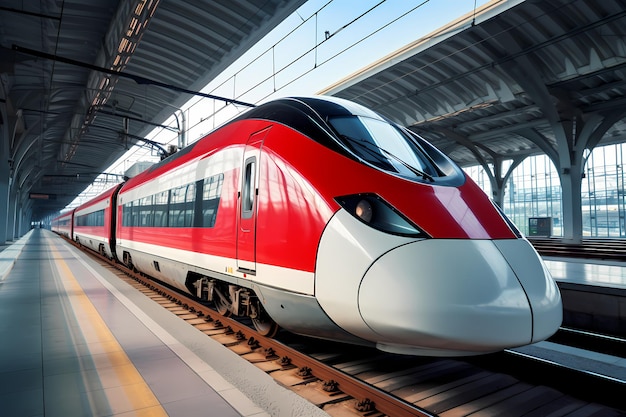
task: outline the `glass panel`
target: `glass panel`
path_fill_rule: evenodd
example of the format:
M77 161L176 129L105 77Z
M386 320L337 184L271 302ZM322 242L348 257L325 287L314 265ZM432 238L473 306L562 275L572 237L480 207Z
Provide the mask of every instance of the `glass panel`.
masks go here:
M168 227L168 208L169 194L169 190L154 195L154 227Z
M329 122L337 132L344 145L363 160L381 169L399 174L412 179L424 179L424 172L430 177L437 177L439 174L429 159L416 143L405 133L393 125L383 121L367 117L347 116L329 118Z
M202 200L202 227L214 227L220 200L221 190L224 178L223 174L219 174L206 179L205 178L203 189Z
M254 188L255 180L254 176L255 172L255 161L253 157L246 162L244 174L244 180L242 194L242 217L247 218L252 217L252 212L254 205Z
M553 225L552 236L562 236L562 228L561 219L562 215L560 179L550 159L545 154L527 158L513 171L506 184L502 208L505 213L524 235L529 235L528 219L532 217L551 217ZM482 166L464 168L465 170L478 185L491 195L491 185L488 181L488 177ZM510 168L510 161L503 165L504 170Z
M582 184L582 202L583 236L622 238L626 237L626 226L625 217L626 209L624 163L626 152L624 144L615 144L594 149L588 157L585 169L585 177Z
M581 189L582 217L583 237L597 237L626 238L626 201L624 165L626 158L626 146L622 143L595 148L587 157ZM528 158L514 170L507 184L504 201L504 211L524 233L528 235L528 217L553 217L553 236L562 236L561 217L561 190L559 178L550 160L544 154ZM464 170L480 185L486 185L485 174L482 167L469 167Z

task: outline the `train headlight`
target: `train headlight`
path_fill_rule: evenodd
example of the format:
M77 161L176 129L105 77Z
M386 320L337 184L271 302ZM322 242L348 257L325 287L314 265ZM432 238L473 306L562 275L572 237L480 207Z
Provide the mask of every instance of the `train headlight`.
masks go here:
M360 194L338 197L335 199L343 208L360 221L380 231L396 235L427 238L429 236L410 220L378 195L371 193L366 194Z
M365 199L358 201L355 210L355 214L362 220L367 223L371 222L373 215L373 210L371 204Z

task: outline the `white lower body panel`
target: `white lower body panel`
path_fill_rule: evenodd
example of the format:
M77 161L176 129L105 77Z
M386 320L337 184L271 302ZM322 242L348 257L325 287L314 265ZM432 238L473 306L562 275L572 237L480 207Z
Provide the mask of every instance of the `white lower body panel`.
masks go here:
M313 295L314 281L314 274L310 272L295 270L267 264L257 263L255 274L238 272L236 259L189 251L138 242L125 240L122 244L117 244L117 253L120 258L125 251L131 254L133 263L138 270L169 283L174 286L186 290L185 283L189 271L200 272L201 270L211 271L232 277L242 283L248 282L282 289L286 291L309 295ZM158 263L158 268L154 263L155 259Z

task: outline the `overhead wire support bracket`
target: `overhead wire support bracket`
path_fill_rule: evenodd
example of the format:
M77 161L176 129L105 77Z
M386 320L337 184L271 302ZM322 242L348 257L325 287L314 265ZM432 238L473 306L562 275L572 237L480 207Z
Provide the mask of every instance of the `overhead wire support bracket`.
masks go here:
M257 107L254 104L196 91L161 82L137 75L120 72L90 64L68 58L22 47L13 43L12 48L16 52L47 59L96 71L116 76L130 79L141 85L144 84L157 86L179 92L188 94L226 102L226 103L248 107Z

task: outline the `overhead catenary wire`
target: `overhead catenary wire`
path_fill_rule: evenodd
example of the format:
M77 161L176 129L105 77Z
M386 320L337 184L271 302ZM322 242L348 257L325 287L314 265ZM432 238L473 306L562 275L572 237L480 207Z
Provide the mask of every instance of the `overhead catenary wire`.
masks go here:
M404 13L382 24L364 36L351 43L335 54L321 62L315 61L314 66L303 72L296 77L281 86L274 85L273 91L255 102L260 102L277 92L305 77L313 71L331 62L338 57L388 27L411 14L431 1L425 0ZM285 66L277 69L273 63L272 74L241 93L232 98L238 99L245 96L256 89L264 83L282 73L301 59L327 42L340 32L362 19L376 8L385 3L385 1L381 1L344 25L339 29L333 32L333 35L316 42L315 46L294 58ZM406 73L398 75L392 79L386 81L385 85L390 84L414 73L436 64L441 61L461 53L474 46L514 29L510 27L496 34L493 34L486 39L482 39L471 44L460 50L451 52L434 61ZM301 27L319 14L324 9L334 2L328 1L308 18L304 19L299 13L300 23L250 62L237 71L239 73L250 67L254 61L258 59L294 33ZM457 26L453 28L454 32L467 29L475 25L477 14L476 0L474 0L474 7L468 23L464 26ZM236 79L236 74L211 90L215 91ZM385 86L377 86L359 94L355 99L384 87ZM190 126L190 130L213 116L209 116ZM437 36L442 36L441 32L434 35L422 38L421 41L426 41ZM215 112L215 114L225 109L223 107ZM530 23L523 21L519 26ZM232 92L237 91L233 86ZM318 28L316 23L316 34Z

